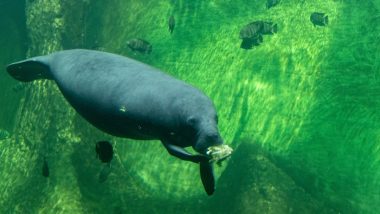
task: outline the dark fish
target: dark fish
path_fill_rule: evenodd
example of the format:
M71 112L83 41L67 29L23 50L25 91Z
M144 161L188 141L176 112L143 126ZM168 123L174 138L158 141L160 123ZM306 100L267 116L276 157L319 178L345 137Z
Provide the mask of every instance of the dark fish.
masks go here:
M111 172L111 169L110 164L106 164L103 168L99 174L98 180L99 178L99 183L102 183L106 181Z
M261 32L263 28L263 21L257 21L250 23L242 28L240 32L240 38L242 39L246 39L253 38L259 35Z
M320 26L324 26L328 24L328 17L325 13L313 12L310 17L311 22L315 25L314 26L318 25Z
M4 140L10 137L10 133L8 131L4 130L1 130L0 128L0 140Z
M263 22L263 26L261 32L261 34L266 35L271 35L275 33L277 33L277 24L276 24L272 22Z
M44 159L42 169L42 175L45 177L49 177L49 170L48 163L46 159L46 157L44 157Z
M148 42L142 39L136 38L138 39L133 39L129 41L128 42L127 44L130 49L134 51L139 51L139 52L148 54L151 53L152 49L152 45Z
M277 5L280 1L281 0L267 0L267 1L266 5L268 9Z
M107 141L99 141L96 145L96 149L97 156L102 162L106 163L110 163L113 157L113 148L111 144Z
M243 39L243 40L240 47L244 49L251 49L254 47L252 46L257 46L261 44L263 42L263 38L261 34L258 34L256 37Z
M175 20L173 15L171 15L169 19L168 26L169 24L169 32L172 33L173 33L173 32L175 25Z

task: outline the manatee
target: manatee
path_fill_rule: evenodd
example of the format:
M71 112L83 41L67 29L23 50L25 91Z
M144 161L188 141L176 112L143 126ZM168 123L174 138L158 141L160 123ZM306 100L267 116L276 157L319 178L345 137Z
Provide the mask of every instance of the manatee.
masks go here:
M172 33L173 33L175 25L175 20L173 15L171 15L169 19L168 25L169 27L169 32Z
M324 26L328 24L328 15L327 15L324 13L317 12L313 12L310 17L310 21L312 22L314 26L318 25L319 26Z
M152 46L148 41L141 39L137 38L129 41L127 43L128 46L131 50L141 52L139 53L150 54L152 51Z
M78 49L55 52L48 55L34 57L8 65L7 72L14 78L20 81L27 82L39 79L47 79L55 81L63 95L71 105L84 119L97 128L107 133L115 136L139 140L160 140L170 154L183 160L200 164L200 170L202 182L208 195L214 194L215 182L212 163L207 152L208 147L213 146L224 145L218 129L218 116L213 102L200 90L184 82L174 78L155 68L135 60L115 54L98 51ZM195 154L186 151L185 147L191 147L195 150Z

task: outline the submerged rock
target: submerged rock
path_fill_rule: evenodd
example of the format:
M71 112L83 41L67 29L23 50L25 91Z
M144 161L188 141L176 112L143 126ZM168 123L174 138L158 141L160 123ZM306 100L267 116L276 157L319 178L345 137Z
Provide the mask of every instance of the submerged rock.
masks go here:
M260 147L252 143L241 143L232 155L227 167L219 179L215 195L207 206L211 207L212 213L305 213L333 213L330 209L324 206L323 203L316 200L301 187L297 186L295 182L282 170L275 165L270 159L268 154L263 151Z

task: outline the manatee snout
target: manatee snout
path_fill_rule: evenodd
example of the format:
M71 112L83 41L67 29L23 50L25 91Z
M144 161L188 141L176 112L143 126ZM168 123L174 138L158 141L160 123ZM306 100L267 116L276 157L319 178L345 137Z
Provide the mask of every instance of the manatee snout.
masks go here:
M194 147L194 149L198 152L202 154L207 155L207 149L211 146L223 145L223 141L219 133L217 132L213 132L215 133L205 133L200 135Z

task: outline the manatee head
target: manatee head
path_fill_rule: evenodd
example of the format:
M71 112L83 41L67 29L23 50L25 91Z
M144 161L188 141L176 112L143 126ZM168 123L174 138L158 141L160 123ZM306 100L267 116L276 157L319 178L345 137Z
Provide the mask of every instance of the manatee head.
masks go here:
M199 122L197 126L197 134L195 143L193 147L196 151L202 154L206 154L207 152L208 147L213 146L219 145L223 144L223 141L219 133L217 125L217 118L215 115L215 119L204 120Z

